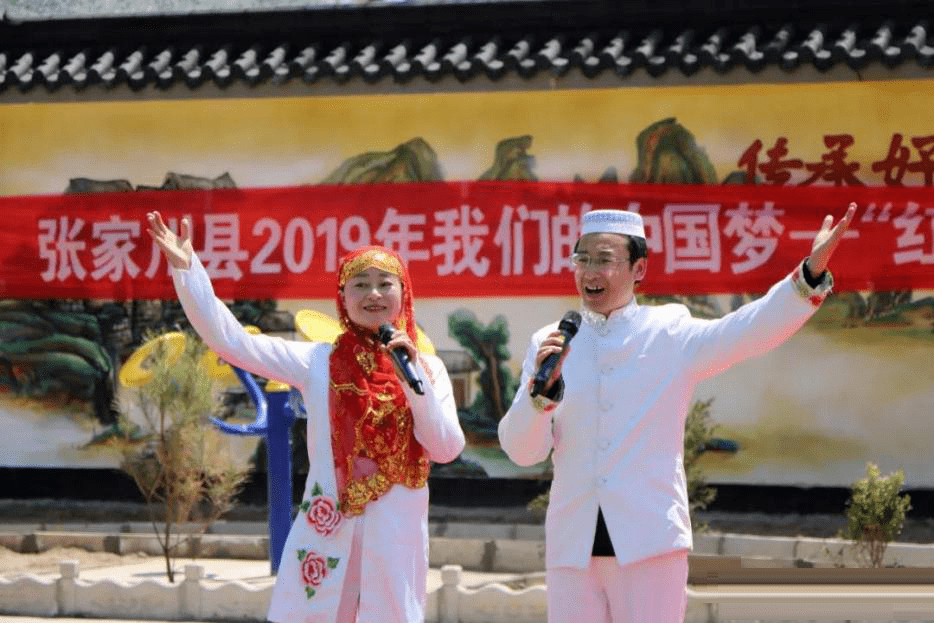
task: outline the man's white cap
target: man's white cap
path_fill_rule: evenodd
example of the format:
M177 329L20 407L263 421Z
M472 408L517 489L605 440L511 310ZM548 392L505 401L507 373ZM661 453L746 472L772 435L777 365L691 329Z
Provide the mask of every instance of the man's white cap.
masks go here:
M592 233L612 233L639 237L645 239L645 231L642 217L637 213L623 210L606 209L590 211L584 214L582 223L581 236Z

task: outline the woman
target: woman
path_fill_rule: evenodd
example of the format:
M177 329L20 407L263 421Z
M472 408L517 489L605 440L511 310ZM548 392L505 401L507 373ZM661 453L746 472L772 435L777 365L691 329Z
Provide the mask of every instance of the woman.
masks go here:
M361 248L342 259L338 271L337 302L343 331L334 344L291 341L247 333L213 291L210 281L192 248L190 221L183 219L180 237L167 228L158 212L147 214L151 234L171 265L176 291L191 323L210 348L229 363L267 378L282 381L301 391L308 412L307 438L310 467L300 510L288 535L267 617L275 623L423 623L428 563L427 509L429 461L451 462L465 446L446 369L437 357L416 353L411 282L404 264L396 253L381 247ZM418 395L398 377L387 350L401 347L408 351L421 379L425 395ZM380 324L391 323L396 329L385 347L375 338Z

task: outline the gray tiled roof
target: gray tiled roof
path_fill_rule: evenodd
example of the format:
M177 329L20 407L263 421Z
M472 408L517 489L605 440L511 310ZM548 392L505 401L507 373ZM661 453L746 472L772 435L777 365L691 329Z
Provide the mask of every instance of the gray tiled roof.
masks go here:
M501 2L512 2L516 0L0 0L0 13L13 21L138 16L155 16L293 10L300 9L369 7L383 5L440 5L473 4Z
M92 85L166 88L183 85L193 90L209 82L223 88L238 82L254 86L266 83L300 82L311 85L325 80L341 84L355 77L374 84L383 81L403 83L418 77L433 81L450 75L463 83L478 78L498 80L510 74L529 79L541 74L558 75L576 71L590 78L603 75L614 76L621 82L640 68L655 77L674 71L689 76L706 67L722 73L733 71L757 72L772 65L788 72L807 64L823 71L842 65L857 70L875 62L892 67L911 62L925 68L934 66L931 27L925 20L912 18L891 19L863 17L849 25L801 25L792 21L765 27L758 24L702 25L600 29L557 25L553 23L529 25L516 24L500 33L469 26L459 30L450 26L435 37L401 30L369 28L374 21L330 37L326 30L296 28L284 33L271 29L253 33L249 28L224 41L210 28L164 31L150 25L128 35L117 29L104 30L71 46L27 45L21 36L19 46L5 47L0 37L0 94L9 89L82 89Z

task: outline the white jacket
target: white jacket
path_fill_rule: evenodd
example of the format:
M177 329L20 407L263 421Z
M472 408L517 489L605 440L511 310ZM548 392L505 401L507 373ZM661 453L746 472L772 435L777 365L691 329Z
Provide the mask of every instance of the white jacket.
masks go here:
M792 335L812 315L829 288L810 289L800 276L800 268L777 284L763 297L717 320L693 319L684 305L639 306L635 301L605 317L587 311L563 366L564 396L553 411L543 412L535 408L527 390L539 344L558 326L553 324L536 331L524 362L519 392L499 427L501 446L519 466L542 462L553 449L554 474L546 520L546 566L587 568L591 554L598 507L603 511L618 563L623 565L675 550L693 547L683 461L684 424L696 384L744 359L768 351Z

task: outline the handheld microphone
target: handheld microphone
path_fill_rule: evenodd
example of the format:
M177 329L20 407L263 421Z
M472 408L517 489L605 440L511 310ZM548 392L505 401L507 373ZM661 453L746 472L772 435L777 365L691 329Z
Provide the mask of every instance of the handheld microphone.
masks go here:
M558 330L564 335L564 345L561 353L554 353L546 357L542 362L535 376L530 393L532 398L544 392L546 384L553 373L563 353L571 339L575 336L579 329L582 319L580 314L575 311L569 311L564 314L558 326Z
M424 391L422 387L422 383L418 376L413 363L410 358L407 350L401 346L388 351L390 355L404 379L416 394L420 395L424 395ZM395 329L390 323L384 323L379 327L378 334L378 338L384 345L390 342Z

